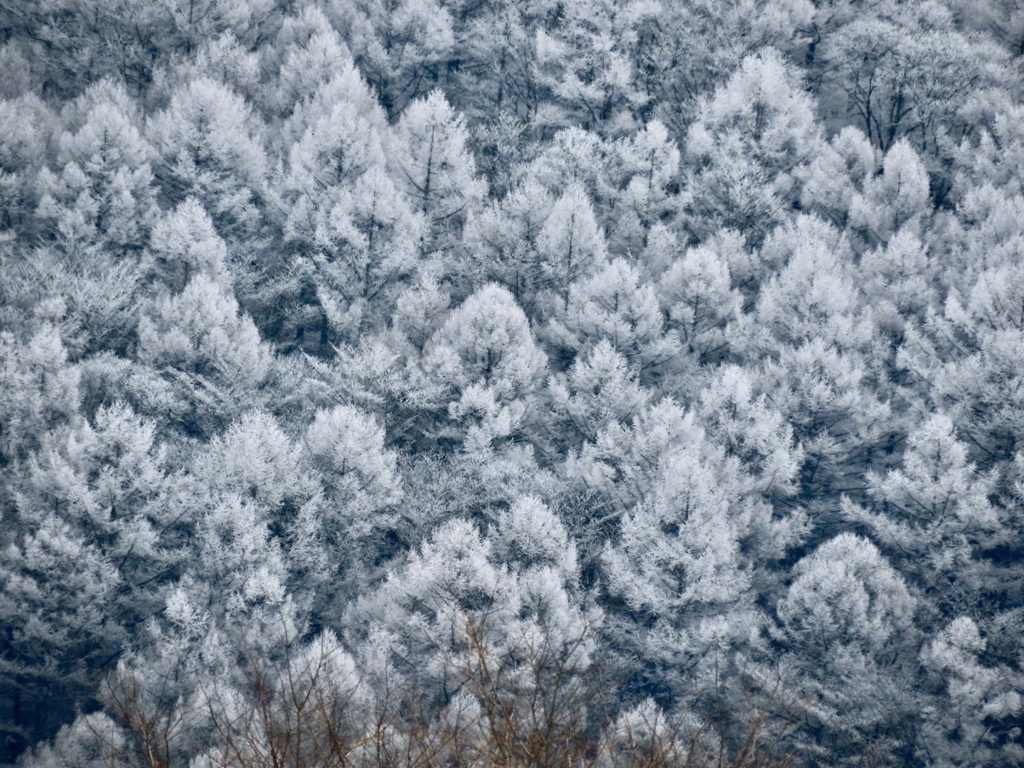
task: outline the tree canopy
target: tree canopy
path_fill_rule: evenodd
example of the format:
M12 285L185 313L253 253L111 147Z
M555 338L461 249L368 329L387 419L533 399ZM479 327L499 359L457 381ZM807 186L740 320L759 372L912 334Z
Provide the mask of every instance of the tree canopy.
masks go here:
M453 765L606 768L745 766L1021 766L1024 750L1024 12L1010 0L774 0L15 0L0 5L0 765L28 768L430 768Z

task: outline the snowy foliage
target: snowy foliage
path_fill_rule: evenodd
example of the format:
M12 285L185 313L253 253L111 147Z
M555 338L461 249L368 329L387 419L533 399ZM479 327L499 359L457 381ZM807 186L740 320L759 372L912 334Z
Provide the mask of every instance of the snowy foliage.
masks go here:
M28 768L230 768L504 766L624 768L799 765L1014 766L1024 763L1024 234L1024 13L1011 0L834 2L802 0L50 0L0 9L0 715L0 763Z

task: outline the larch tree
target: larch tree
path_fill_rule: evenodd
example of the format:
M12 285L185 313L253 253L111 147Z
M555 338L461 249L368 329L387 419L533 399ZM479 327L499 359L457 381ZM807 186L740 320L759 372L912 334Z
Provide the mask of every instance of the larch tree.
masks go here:
M742 305L742 294L734 287L729 260L723 252L722 239L714 237L697 247L688 249L680 258L676 258L660 276L654 286L661 306L668 318L667 329L677 335L678 342L696 365L702 365L726 357L729 351L730 328L738 321Z
M929 308L939 305L939 275L937 260L915 232L913 227L905 227L894 234L884 246L880 245L862 256L858 272L864 295L871 297L875 325L895 342L900 341L908 324L925 322Z
M204 76L179 86L172 94L167 109L153 116L148 124L147 134L158 155L155 171L157 181L164 195L177 204L192 195L197 198L209 212L222 235L233 241L258 235L263 222L263 206L268 203L267 175L268 163L263 146L262 126L248 104L225 85Z
M618 536L605 546L602 568L611 597L623 600L630 611L617 614L618 632L615 645L624 644L641 659L645 669L640 673L646 688L698 707L713 708L734 700L741 693L733 688L733 670L756 645L763 617L755 605L754 570L796 542L799 531L786 520L774 520L769 506L747 493L739 464L704 439L701 429L694 428L694 440L663 452L651 477L651 489L634 508L622 517ZM760 557L750 558L752 542Z
M412 521L413 515L402 510L403 494L402 479L397 466L397 453L385 447L385 432L375 418L351 406L341 405L317 411L303 438L304 462L315 470L323 499L300 514L311 515L326 573L315 607L321 622L329 625L344 611L341 605L381 576L381 569L416 530Z
M600 614L581 603L574 552L553 546L568 539L556 515L536 499L526 498L518 500L498 521L495 532L485 537L469 520L453 519L439 526L376 591L349 611L359 637L393 659L393 674L437 706L452 707L467 697L481 708L480 723L500 754L529 754L535 749L573 749L572 742L556 736L579 726L573 707L582 703L579 677L591 666ZM537 741L532 737L539 732L548 736Z
M743 330L747 352L755 354L797 347L816 339L844 351L861 351L870 344L872 329L870 310L859 301L855 288L854 254L848 239L841 231L815 216L801 216L772 232L760 250L760 268L764 277L753 314L744 317ZM772 266L780 271L772 275Z
M455 42L452 16L445 3L434 0L337 0L329 5L328 14L341 32L358 65L377 94L389 117L398 117L412 101L426 94L439 83L452 55Z
M350 58L345 57L339 70L294 112L289 124L297 136L289 151L289 166L283 185L289 209L285 224L285 238L300 260L296 290L301 313L313 294L319 307L319 340L322 348L332 341L354 342L360 334L382 328L393 311L397 292L416 272L419 240L424 236L424 224L413 205L386 171L389 135L385 117ZM308 320L302 315L294 319L297 334L304 334Z
M539 148L536 156L522 171L524 178L537 181L556 197L564 196L573 188L579 188L588 198L600 225L606 230L615 223L607 219L611 212L611 206L619 191L612 173L618 163L611 144L596 133L579 127L571 127L559 131L544 146Z
M538 240L555 200L545 187L535 180L527 179L513 188L499 201L492 202L467 220L463 241L466 252L465 280L471 284L480 281L494 281L506 287L530 315L536 314L534 304L542 281Z
M82 419L74 428L51 433L45 444L28 462L19 485L5 491L13 496L13 506L4 516L10 532L0 556L0 579L4 581L3 623L11 628L6 637L0 678L14 702L12 731L40 738L52 733L73 709L93 706L95 689L137 627L161 609L163 590L181 562L181 536L184 528L163 502L168 486L163 451L156 445L154 428L122 404L98 410L93 425Z
M196 198L189 197L174 209L163 215L153 228L148 250L142 258L142 271L144 278L156 287L170 295L181 294L196 275L202 274L229 292L232 286L226 243L218 234L208 213Z
M544 302L547 316L560 316L568 310L571 288L577 281L595 274L605 262L607 251L604 235L598 224L586 190L578 184L572 184L561 195L552 207L538 238L538 247L541 257L541 271L545 281L544 292L547 296Z
M538 391L547 368L547 358L535 339L528 320L507 290L493 284L484 286L455 309L427 343L422 359L423 385L434 403L436 424L441 436L482 449L489 447L494 439L507 438L518 430L531 397Z
M21 338L10 332L0 333L0 373L5 391L12 393L0 406L0 459L5 467L21 467L51 431L79 423L82 392L79 387L81 374L71 361L58 329L49 323L43 323L27 338Z
M913 374L910 384L928 383L912 395L920 407L940 408L948 414L971 447L972 455L984 467L1012 459L1018 450L1018 407L1020 396L1020 373L1012 362L1024 341L1020 299L1024 290L1024 274L1016 260L1024 241L1000 219L1017 206L1000 206L977 234L981 241L969 252L973 256L984 242L987 258L980 262L972 259L967 281L951 288L942 310L928 313L924 322L909 327L896 359L899 368Z
M862 130L849 125L831 138L799 173L803 184L801 192L801 205L805 209L826 217L838 227L845 227L855 197L863 190L865 182L876 174L876 150Z
M678 186L681 154L664 124L657 120L653 120L635 133L620 139L613 145L618 162L617 183L621 190L617 199L614 217L615 225L609 234L610 246L613 252L638 256L648 244L650 230L657 224L663 224L673 219L678 212L679 198L674 192Z
M635 4L644 17L635 28L635 37L630 47L630 55L635 61L636 87L650 97L649 110L666 124L677 141L684 141L688 129L701 109L701 100L728 80L744 57L762 48L773 47L797 59L799 47L805 42L813 11L811 4L795 0L766 5L755 0L699 0L686 4L664 2Z
M0 603L0 621L4 625L3 655L0 659L0 688L10 703L0 725L6 733L6 750L19 752L31 743L47 737L71 717L76 704L90 702L90 687L95 685L98 670L115 656L125 639L123 627L119 627L106 607L122 587L116 569L98 546L51 511L42 511L34 525L5 546L0 556L0 584L4 593Z
M58 279L51 284L51 292L62 297L67 309L63 334L76 357L107 350L125 351L131 344L141 290L139 259L158 214L157 195L151 164L156 155L143 134L140 108L121 84L106 79L95 84L63 110L63 129L55 139L57 147L55 162L41 171L37 182L40 198L36 213L58 267Z
M0 189L2 196L0 225L4 231L19 234L32 229L33 216L37 203L36 177L42 169L47 156L49 134L55 128L56 118L40 98L27 92L17 98L0 98L0 126L3 138L0 142Z
M460 89L457 102L470 118L494 121L495 127L500 127L503 120L511 124L525 125L536 116L541 102L542 87L537 64L536 29L546 11L542 3L520 3L513 6L487 3L477 5L474 13L459 33L459 47L467 63L458 82Z
M607 419L598 428L596 439L586 441L579 450L569 454L563 470L569 485L590 497L590 518L586 525L595 529L614 530L623 517L654 492L659 462L678 448L700 440L702 431L692 415L671 399L664 398L659 401L645 403L629 420Z
M955 158L959 173L954 181L952 193L956 199L961 199L975 190L989 184L1005 190L1009 194L1023 193L1021 165L1024 160L1024 136L1021 125L1022 107L1006 100L997 106L989 125L980 128L976 137L967 137L960 143Z
M636 37L635 27L657 11L653 4L604 0L573 0L561 6L556 25L538 31L536 39L536 64L539 82L553 94L545 112L539 112L534 121L547 130L577 124L586 129L598 129L613 135L622 133L636 125L635 115L646 106L645 94L634 85L634 66L629 55L630 42Z
M804 726L799 737L810 756L835 754L854 748L904 756L913 753L919 704L909 683L915 671L913 617L917 602L900 575L870 542L848 532L824 542L794 566L792 584L775 606L779 625L774 631L790 672L785 684L792 687L792 709Z
M799 167L816 155L822 142L812 99L801 88L798 75L773 48L746 57L737 71L705 101L687 135L686 144L688 175L688 226L699 239L723 226L736 228L758 244L775 222L780 221L786 208L799 197Z
M639 271L623 259L614 259L591 277L576 281L571 289L568 304L563 318L554 320L545 333L551 340L574 353L578 353L605 339L630 362L645 381L656 380L668 370L681 349L676 338L665 333L664 319L654 288L642 281Z
M267 376L272 355L249 316L240 312L237 300L209 277L201 273L193 277L180 294L157 299L139 322L137 360L146 366L138 383L137 397L145 404L144 409L168 424L186 431L210 435L248 407L259 402L253 397Z
M439 88L413 102L406 107L395 129L392 172L397 185L406 192L418 213L425 217L429 229L420 246L423 256L450 249L460 236L465 219L478 208L486 192L486 185L476 175L475 162L467 147L468 133L462 116L455 112Z
M715 371L707 386L700 394L697 410L708 431L730 454L740 460L749 489L770 499L791 497L797 490L801 466L804 461L804 450L795 439L793 427L766 393L757 391L751 376L744 368L734 365L724 365Z
M936 633L933 639L922 648L920 658L932 689L943 704L929 711L918 750L918 758L955 765L966 765L982 760L995 764L1012 764L1022 757L1020 746L1013 737L1014 724L1022 708L1020 670L1006 665L985 663L988 641L971 618L960 615Z
M966 446L957 437L950 417L939 412L928 417L910 432L901 466L883 474L868 475L868 491L872 504L868 510L846 503L846 514L865 525L896 565L920 588L931 612L930 623L978 602L987 593L999 590L990 553L1008 541L1007 511L993 503L995 476L979 472L969 460Z
M537 418L536 432L545 435L556 445L565 444L565 448L559 448L559 454L567 448L579 450L583 440L596 442L599 432L613 421L627 426L650 405L651 392L640 384L636 370L608 339L601 339L579 354L567 372L553 375L548 384L545 396L550 405L551 412Z
M913 230L919 227L921 217L927 215L929 208L929 177L922 162L908 141L902 140L892 145L885 155L880 176L865 180L863 194L855 194L850 202L849 224L856 230L863 231L870 242L887 242L892 235L904 226Z
M275 86L265 97L268 107L279 115L286 116L303 111L303 107L320 88L340 74L352 69L351 54L323 11L313 5L306 5L295 15L284 19L273 46L264 49L264 67L276 68Z
M42 174L39 180L41 197L37 214L49 223L55 237L71 255L88 254L93 259L98 258L97 251L109 251L111 258L137 252L146 240L156 212L156 194L151 167L153 150L140 131L136 106L121 86L102 82L80 97L90 106L81 126L72 126L58 140L57 168Z
M224 0L160 0L146 9L156 27L158 48L168 53L175 52L191 55L207 40L224 32L231 32L239 39L250 45L261 37L273 18L274 0L244 0L238 3L228 2Z

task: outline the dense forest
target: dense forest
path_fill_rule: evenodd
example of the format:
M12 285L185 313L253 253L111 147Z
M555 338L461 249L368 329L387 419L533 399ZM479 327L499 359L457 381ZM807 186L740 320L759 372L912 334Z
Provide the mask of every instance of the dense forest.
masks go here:
M27 768L658 768L662 766L1021 766L1024 754L1024 5L1011 0L3 0L0 16L0 762Z

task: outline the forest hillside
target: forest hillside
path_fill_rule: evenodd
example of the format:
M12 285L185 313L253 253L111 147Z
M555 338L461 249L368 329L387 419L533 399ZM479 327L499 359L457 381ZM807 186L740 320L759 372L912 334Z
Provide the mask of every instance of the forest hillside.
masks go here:
M8 0L0 5L0 760L24 768L659 768L663 766L1022 766L1024 755L1024 7L1014 0Z

